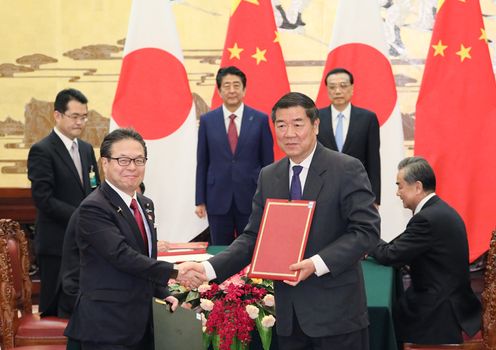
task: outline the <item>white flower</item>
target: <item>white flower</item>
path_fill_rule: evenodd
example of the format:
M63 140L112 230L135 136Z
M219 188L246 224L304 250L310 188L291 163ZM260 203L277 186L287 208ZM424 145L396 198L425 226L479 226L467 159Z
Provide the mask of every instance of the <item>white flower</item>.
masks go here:
M207 327L203 326L202 328L202 332L205 333L207 329Z
M203 310L207 311L211 311L213 308L214 304L211 300L202 298L201 300L200 298L200 306Z
M252 305L247 305L245 308L246 311L251 319L255 319L257 318L259 314L259 310L256 306Z
M270 328L274 326L276 319L271 315L267 315L269 316L264 316L261 321L262 326L267 327L265 328Z
M207 320L204 314L205 313L200 313L201 317L202 326L206 326Z
M198 287L198 291L199 293L203 293L210 290L211 288L212 287L208 284L203 284Z
M275 302L274 296L271 294L267 294L263 299L264 304L269 307L270 307L274 306Z

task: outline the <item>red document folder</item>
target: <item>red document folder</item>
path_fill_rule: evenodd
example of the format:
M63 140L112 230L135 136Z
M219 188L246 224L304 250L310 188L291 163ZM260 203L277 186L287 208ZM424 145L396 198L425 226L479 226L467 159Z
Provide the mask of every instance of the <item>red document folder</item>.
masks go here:
M316 202L299 200L290 201L277 199L267 199L256 243L248 276L253 277L277 280L285 280L296 281L299 275L299 271L289 271L289 265L303 260L305 250Z

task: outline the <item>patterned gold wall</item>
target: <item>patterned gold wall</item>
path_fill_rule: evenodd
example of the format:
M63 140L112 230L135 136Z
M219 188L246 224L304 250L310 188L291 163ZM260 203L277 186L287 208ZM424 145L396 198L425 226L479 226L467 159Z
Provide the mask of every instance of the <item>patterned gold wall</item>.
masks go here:
M52 102L55 95L61 88L74 87L83 91L90 100L91 120L83 137L97 145L106 131L119 72L131 0L46 0L42 1L22 0L0 0L0 136L0 187L29 187L25 166L29 145L47 134L52 125ZM381 5L390 44L391 59L398 89L407 147L411 147L413 134L414 108L422 75L424 59L428 48L436 0L363 0L378 1ZM218 68L231 6L231 0L184 0L172 2L191 86L201 107L202 100L209 106L214 87L213 76ZM294 21L299 11L306 25L291 29L281 29L282 45L292 90L304 92L312 97L316 96L332 32L337 0L284 0L280 2L290 21ZM496 0L481 0L489 40L496 40ZM281 24L280 11L275 9L276 22ZM495 51L491 42L491 55ZM255 21L246 25L256 25Z

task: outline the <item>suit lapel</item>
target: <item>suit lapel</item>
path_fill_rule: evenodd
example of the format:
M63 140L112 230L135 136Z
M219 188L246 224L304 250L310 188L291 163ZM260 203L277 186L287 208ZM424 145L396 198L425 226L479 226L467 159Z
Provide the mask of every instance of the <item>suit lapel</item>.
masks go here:
M317 200L320 192L324 183L322 179L322 174L325 173L326 169L323 165L325 161L320 159L322 154L323 146L318 142L317 147L312 160L310 166L303 190L302 199L305 200Z
M232 154L227 134L227 130L225 124L225 123L222 105L218 110L219 111L215 114L214 123L214 130L215 130L220 133L220 139L221 139L223 144L224 144L223 148L228 151L228 152L231 156Z
M129 225L131 229L131 236L135 244L135 246L139 247L139 251L144 254L148 255L147 248L145 251L145 245L138 226L136 222L135 218L130 209L122 199L107 183L108 182L103 182L100 187L103 192L110 202L116 209L117 211ZM121 232L122 234L126 234L126 232Z
M80 180L79 175L76 168L73 160L63 142L56 133L52 130L51 136L51 140L54 147L55 152L58 154L62 161L70 170L83 190L84 191L83 185Z
M343 147L342 153L346 153L353 143L354 136L357 129L357 125L359 122L356 115L356 111L353 105L351 105L350 114L350 119L347 133Z
M276 168L275 173L273 187L274 190L273 195L274 198L289 199L289 159L286 157L280 161L277 165L277 170Z
M78 139L79 151L81 161L82 169L83 187L85 191L86 194L90 194L91 190L89 182L89 176L88 176L90 164L89 166L88 162L89 156L87 153L87 148L83 145L82 141Z
M322 129L321 129L324 133L324 139L330 140L329 141L329 147L333 150L337 151L337 146L334 134L332 119L332 117L333 119L331 106L330 106L326 109L326 113L323 115L324 119L322 121L324 124Z
M156 231L154 223L155 218L153 209L151 204L149 200L147 200L143 195L137 194L138 201L144 213L146 222L148 225L151 237L152 257L156 257L157 255L156 244L153 244L157 239Z
M255 116L253 114L251 109L249 109L245 104L243 114L237 145L235 153L239 154L241 148L246 141L248 138L249 140L249 134L253 124Z

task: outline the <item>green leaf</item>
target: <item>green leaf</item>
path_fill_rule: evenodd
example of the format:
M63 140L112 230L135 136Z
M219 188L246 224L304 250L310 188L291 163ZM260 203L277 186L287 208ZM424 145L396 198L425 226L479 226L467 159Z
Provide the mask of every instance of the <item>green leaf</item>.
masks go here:
M205 350L208 350L209 347L212 342L212 339L213 335L205 332L203 332L202 336L203 346Z
M187 296L185 300L185 302L191 302L196 300L200 298L200 296L199 292L195 291L190 291Z
M264 316L264 312L260 312L259 317L255 320L256 322L256 326L259 333L262 344L264 350L269 350L270 348L271 343L272 339L272 328L268 328L263 326L261 322L261 321L265 315Z

